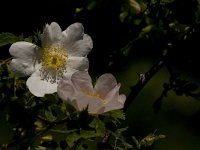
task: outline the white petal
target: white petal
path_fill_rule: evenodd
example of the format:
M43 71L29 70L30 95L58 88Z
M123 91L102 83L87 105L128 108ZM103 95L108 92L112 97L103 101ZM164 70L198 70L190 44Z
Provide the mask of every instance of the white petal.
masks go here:
M37 57L37 55L39 48L35 45L31 43L27 42L17 42L13 44L12 44L10 48L9 47L9 52L12 56L16 58L20 58L24 60L29 59L37 59L34 57Z
M95 88L94 88L96 92L100 94L102 98L106 98L105 97L110 90L112 90L117 84L117 82L115 78L112 74L106 73L99 77L95 85Z
M15 74L16 75L20 77L30 76L34 71L35 73L35 65L33 61L32 60L28 60L27 58L27 60L19 59L12 59L12 60L9 67L10 67L10 71L11 69Z
M78 95L80 96L76 97L76 101L78 109L81 111L84 109L86 109L88 105L88 112L91 113L98 113L103 112L102 109L104 110L104 106L101 100L95 97L82 95Z
M63 35L62 36L62 31L60 27L56 22L52 22L50 25L46 24L44 31L41 37L42 43L42 47L49 47L54 44L59 43L60 43Z
M75 90L72 84L71 79L70 77L64 77L63 80L62 78L58 84L57 91L58 95L61 99L66 101L71 100L73 100L75 95Z
M78 71L74 73L71 78L72 82L74 85L74 86L77 90L78 91L82 92L87 93L93 92L93 89L92 80L88 73L89 72L83 71Z
M87 71L89 67L89 63L88 58L84 57L69 57L67 63L67 68L71 68L77 70L83 71Z
M42 97L46 94L51 94L57 92L57 83L53 83L53 84L49 82L45 81L47 80L42 80L40 76L40 72L36 72L32 74L31 77L29 77L26 83L29 89L32 94L38 97Z
M84 34L83 39L79 40L74 43L73 44L72 46L67 49L69 54L69 55L74 56L87 56L89 52L90 52L93 47L93 42L90 36L86 34Z
M63 43L64 45L67 49L71 47L73 43L74 43L79 40L83 38L84 33L84 29L82 24L80 23L73 23L75 24L71 24L67 29L62 32L63 34Z

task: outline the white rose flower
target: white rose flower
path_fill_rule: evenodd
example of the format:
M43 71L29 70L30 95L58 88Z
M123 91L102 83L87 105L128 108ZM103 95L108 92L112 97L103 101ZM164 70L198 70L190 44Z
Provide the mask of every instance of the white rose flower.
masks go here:
M66 30L62 31L60 27L56 22L52 22L49 26L47 23L41 36L41 46L38 46L32 43L26 42L17 42L11 45L9 51L13 58L10 64L10 69L17 75L21 77L30 76L26 83L31 93L36 96L42 97L46 94L50 94L57 91L57 85L59 80L64 76L69 76L78 70L87 71L89 66L87 55L93 47L93 43L91 37L84 33L84 29L82 23L75 23L69 26Z
M126 97L124 94L119 95L120 83L118 85L114 76L113 75L108 73L104 74L98 78L94 87L93 87L91 78L87 71L79 71L74 73L71 77L64 77L59 83L57 93L58 91L58 96L64 101L66 101L80 111L87 108L88 106L88 112L90 113L99 114L112 110L119 109L123 108Z

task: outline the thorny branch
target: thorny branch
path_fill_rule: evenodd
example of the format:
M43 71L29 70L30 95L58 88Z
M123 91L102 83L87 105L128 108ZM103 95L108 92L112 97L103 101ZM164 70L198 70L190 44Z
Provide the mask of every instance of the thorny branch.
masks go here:
M131 91L126 100L124 106L123 110L126 111L135 98L143 88L154 75L162 68L165 62L166 56L166 55L148 71L144 74L139 74L140 81L139 79L139 81L135 86L131 87Z

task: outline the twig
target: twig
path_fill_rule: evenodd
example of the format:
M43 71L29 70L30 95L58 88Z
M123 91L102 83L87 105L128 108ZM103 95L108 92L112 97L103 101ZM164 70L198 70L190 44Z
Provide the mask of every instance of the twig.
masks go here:
M123 110L126 111L135 98L143 88L154 75L161 69L164 64L165 60L165 55L163 59L162 59L156 64L148 71L144 74L139 74L140 79L138 83L135 86L131 87L131 91L126 100L125 103Z
M9 58L5 60L0 60L0 66L4 64L9 63L12 59L12 57Z

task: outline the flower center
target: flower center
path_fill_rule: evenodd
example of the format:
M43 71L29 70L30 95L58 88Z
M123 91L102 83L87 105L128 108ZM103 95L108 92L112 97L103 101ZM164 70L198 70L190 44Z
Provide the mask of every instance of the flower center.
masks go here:
M86 92L85 95L98 98L101 98L99 94L95 92Z
M94 91L95 92L85 92L86 97L87 96L94 97L100 100L104 103L105 103L105 100L101 98L103 97L99 96L101 95L99 94L98 93Z
M54 83L61 78L62 78L63 74L66 70L66 65L68 57L68 55L65 49L60 45L53 45L55 46L47 47L43 48L43 52L41 61L42 63L42 68L40 70L42 79L44 80L51 81L49 82Z

